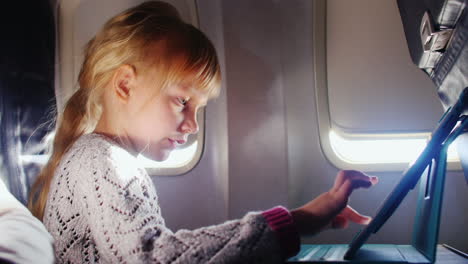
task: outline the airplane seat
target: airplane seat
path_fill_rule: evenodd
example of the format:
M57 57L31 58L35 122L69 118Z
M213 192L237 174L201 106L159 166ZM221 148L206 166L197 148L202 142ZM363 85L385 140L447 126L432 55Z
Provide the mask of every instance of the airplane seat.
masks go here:
M51 135L54 125L55 115L53 111L55 103L54 81L55 69L55 30L53 13L48 0L28 1L28 8L20 1L8 1L3 4L0 18L2 33L0 65L0 178L15 197L23 204L27 203L29 189L40 168L38 157L46 152L48 145L46 139Z
M438 95L445 109L447 109L455 104L463 90L468 86L468 10L467 6L468 0L443 0L427 1L397 0L398 5L411 57L414 63L427 74L436 86ZM456 143L458 152L467 182L468 182L468 130L458 137ZM468 104L466 102L463 115L468 115Z

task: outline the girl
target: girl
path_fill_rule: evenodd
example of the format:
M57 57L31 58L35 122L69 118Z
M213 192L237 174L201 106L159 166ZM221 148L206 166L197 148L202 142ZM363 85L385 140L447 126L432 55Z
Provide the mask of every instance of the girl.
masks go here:
M108 263L138 263L142 262L171 263L202 263L209 262L236 263L281 262L297 253L299 248L299 234L314 234L327 227L345 227L349 220L363 224L370 220L346 206L348 198L354 188L371 186L377 180L355 171L340 172L332 189L300 208L290 212L281 206L262 212L251 212L241 219L191 231L183 230L174 233L166 228L158 204L158 198L152 182L145 170L137 165L136 157L139 153L157 161L165 160L173 149L186 141L188 135L198 133L196 114L212 98L218 96L220 85L220 69L213 45L199 30L181 20L175 8L163 2L147 2L123 12L107 22L102 29L88 44L85 51L85 58L79 77L79 88L67 103L56 134L51 158L41 173L32 190L31 207L34 214L43 221L55 240L55 254L57 262Z

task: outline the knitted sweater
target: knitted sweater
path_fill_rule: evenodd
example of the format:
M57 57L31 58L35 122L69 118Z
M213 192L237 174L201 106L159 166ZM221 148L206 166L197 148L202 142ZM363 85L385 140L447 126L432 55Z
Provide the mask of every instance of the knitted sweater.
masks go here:
M299 239L290 215L284 208L278 207L262 213L253 212L238 220L228 221L222 224L191 230L180 230L174 233L166 227L158 202L158 197L153 183L144 168L139 166L136 158L107 137L97 134L88 134L79 138L64 156L54 174L44 214L44 224L55 240L54 246L57 263L249 263L279 263L298 252Z

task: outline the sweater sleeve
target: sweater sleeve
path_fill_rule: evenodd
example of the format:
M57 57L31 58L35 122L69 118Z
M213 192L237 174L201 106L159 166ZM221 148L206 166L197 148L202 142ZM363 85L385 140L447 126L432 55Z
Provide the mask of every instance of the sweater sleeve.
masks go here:
M285 257L290 257L294 256L299 252L300 248L300 237L293 219L289 211L285 208L281 206L276 207L271 209L263 212L262 214L265 218L270 228L275 231L275 233L279 240L281 246L284 250Z
M191 230L180 230L174 233L165 226L158 204L158 199L152 183L148 176L141 171L126 171L109 158L104 165L90 171L91 175L85 176L87 180L82 183L82 191L88 193L82 201L88 220L89 228L101 258L110 263L139 263L144 262L167 263L282 263L290 252L281 247L285 240L275 228L282 225L274 222L278 215L265 213L250 213L241 219L229 221L222 224Z

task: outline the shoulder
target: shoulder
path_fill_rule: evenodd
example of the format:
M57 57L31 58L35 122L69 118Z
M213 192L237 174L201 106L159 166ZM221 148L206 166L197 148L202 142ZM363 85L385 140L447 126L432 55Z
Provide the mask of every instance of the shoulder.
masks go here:
M67 152L63 157L58 167L55 172L55 182L52 190L54 194L61 196L64 192L79 193L87 198L83 198L85 203L89 205L101 200L99 203L112 200L113 203L123 202L126 195L130 193L137 194L153 194L153 184L146 171L140 164L135 157L119 145L106 137L98 134L88 134L80 137ZM63 185L63 188L58 188Z
M83 200L85 208L91 211L100 210L110 210L110 213L122 213L127 216L133 215L132 210L141 206L147 201L150 206L157 205L157 194L155 193L154 186L145 169L140 164L138 159L112 140L97 134L89 134L79 139L70 151L71 158L76 151L78 160L72 160L73 166L73 172L70 173L77 182L79 192L87 195ZM63 159L65 165L68 159Z
M68 177L72 180L77 181L78 185L84 188L88 188L90 184L94 185L96 179L103 179L115 182L126 182L130 179L135 177L142 178L146 178L147 174L145 169L139 165L138 159L109 138L101 135L92 133L81 136L72 146L63 157L56 171L56 175L59 179L63 175Z
M103 135L91 133L83 136L78 139L69 151L62 161L64 165L74 163L72 169L80 171L80 175L91 175L89 179L98 177L126 183L129 179L136 178L145 178L148 176L146 170L140 164L137 158L111 139Z
M77 163L83 163L91 165L108 166L116 166L119 164L138 166L137 159L127 151L112 140L102 135L92 133L81 136L71 147L64 156L61 162L62 164Z
M99 155L106 155L110 157L117 156L111 154L119 152L120 156L116 157L124 157L128 159L133 157L132 155L118 145L112 140L102 135L94 133L90 133L92 134L87 134L80 136L68 151L65 157L76 156L77 153L84 153L86 154L84 158L88 158ZM90 155L94 153L96 155ZM122 154L127 154L123 156Z

